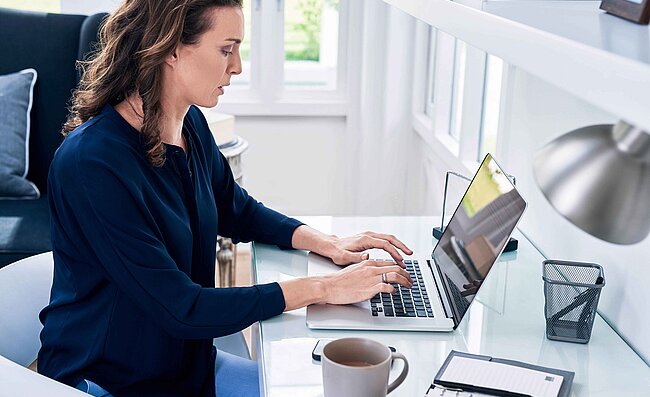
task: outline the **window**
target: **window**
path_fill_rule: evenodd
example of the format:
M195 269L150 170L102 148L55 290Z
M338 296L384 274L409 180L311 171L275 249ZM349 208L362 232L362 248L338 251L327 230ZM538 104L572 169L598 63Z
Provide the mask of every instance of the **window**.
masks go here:
M244 72L232 80L231 89L220 105L220 111L248 115L271 115L275 114L292 115L346 115L346 71L349 58L348 52L350 40L357 40L356 36L347 34L352 9L361 9L362 2L351 0L244 0L244 7L246 30L241 49Z
M339 0L285 0L284 25L284 83L285 89L325 89L332 90L336 89L337 77L338 41L339 25Z
M346 115L348 110L347 102L346 72L351 61L359 63L360 55L351 56L348 51L360 38L356 35L347 35L350 24L359 21L352 21L351 14L362 18L362 2L355 0L243 0L245 37L240 49L242 59L242 74L232 79L227 95L222 98L219 111L245 115ZM100 12L115 6L117 0L96 0L92 2L80 2L76 0L0 0L0 6L20 9L53 12L78 13Z
M503 68L502 61L445 33L424 24L416 25L416 48L420 48L423 54L416 54L414 76L414 127L425 140L436 147L444 147L446 151L464 163L472 163L483 158L486 153L496 151L496 139L498 128Z
M425 114L432 120L434 127L434 133L445 135L449 134L451 130L450 126L452 110L455 68L454 57L456 42L455 38L434 28L430 28L428 53L429 55L427 65L426 85L427 89L425 104Z
M251 23L253 14L252 9L251 0L244 0L243 3L244 23L244 39L240 47L240 53L242 61L242 73L231 81L232 87L242 89L249 89L251 82L251 34L252 36Z
M479 156L477 160L481 161L484 156L488 153L495 154L497 147L497 135L499 124L500 105L503 69L503 61L499 58L489 55L488 54L486 71L482 121L481 126L481 139Z
M53 13L88 15L101 12L111 12L116 9L121 0L94 0L90 1L86 0L0 0L0 7L12 8L21 10L30 11Z
M60 0L0 0L0 7L17 9L31 11L38 11L43 12L58 13L61 11Z
M467 47L465 43L459 40L455 40L454 47L454 63L453 70L454 70L452 79L453 83L451 103L452 103L450 118L450 124L449 133L456 141L460 140L463 112L463 102L464 96L466 67Z

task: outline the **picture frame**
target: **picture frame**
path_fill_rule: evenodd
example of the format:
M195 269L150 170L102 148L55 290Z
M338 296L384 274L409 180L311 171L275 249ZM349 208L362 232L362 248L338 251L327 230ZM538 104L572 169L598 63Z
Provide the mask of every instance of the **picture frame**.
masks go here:
M602 0L601 3L600 8L606 12L639 24L646 25L650 22L650 0Z

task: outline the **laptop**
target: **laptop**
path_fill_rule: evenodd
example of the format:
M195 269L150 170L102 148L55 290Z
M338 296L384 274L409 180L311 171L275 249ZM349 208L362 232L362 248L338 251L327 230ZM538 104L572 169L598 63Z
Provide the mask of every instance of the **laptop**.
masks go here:
M307 306L307 324L310 329L394 330L405 331L451 331L456 329L502 251L528 205L492 156L488 154L482 162L443 234L431 254L431 259L408 259L404 261L414 285L411 289L393 283L395 290L392 294L380 293L370 300L350 305L336 305L322 304ZM341 269L327 258L310 253L308 261L308 274L312 276L327 274Z

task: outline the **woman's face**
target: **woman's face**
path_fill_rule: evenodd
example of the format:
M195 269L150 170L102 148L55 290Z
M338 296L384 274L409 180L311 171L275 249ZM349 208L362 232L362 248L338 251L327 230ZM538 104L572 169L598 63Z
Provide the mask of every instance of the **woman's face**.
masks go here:
M242 10L237 7L219 7L206 11L212 19L212 27L200 36L198 43L187 45L181 44L168 63L171 67L168 81L170 85L168 92L179 100L189 104L194 104L204 107L214 107L218 102L219 96L223 94L225 87L230 84L231 76L241 73L241 60L239 50L244 33L244 23Z

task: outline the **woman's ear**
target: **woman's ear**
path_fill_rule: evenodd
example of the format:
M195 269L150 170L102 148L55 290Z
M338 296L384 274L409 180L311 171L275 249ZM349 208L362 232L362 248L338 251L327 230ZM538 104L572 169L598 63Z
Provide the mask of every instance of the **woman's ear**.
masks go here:
M179 48L175 47L173 51L165 57L165 63L173 68L175 67L178 61L178 56Z

